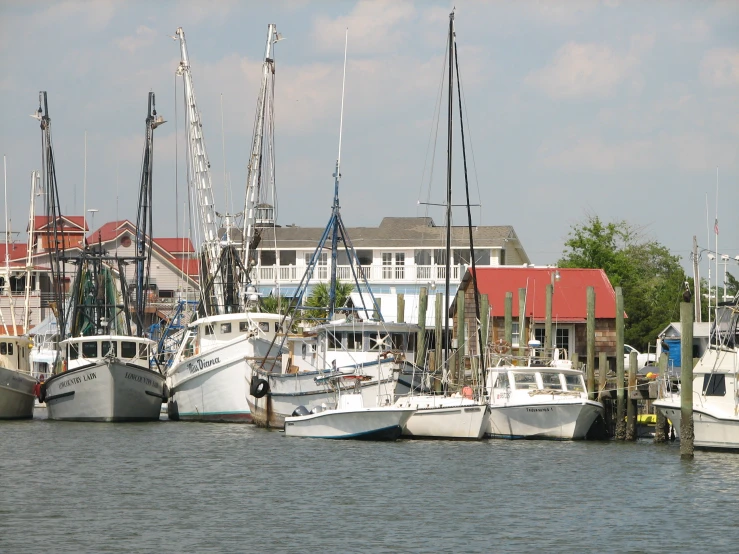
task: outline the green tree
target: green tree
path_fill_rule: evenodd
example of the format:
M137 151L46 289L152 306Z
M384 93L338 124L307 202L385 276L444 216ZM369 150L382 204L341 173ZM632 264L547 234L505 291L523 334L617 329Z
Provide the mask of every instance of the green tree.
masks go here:
M679 307L686 277L678 256L674 256L663 246L656 241L644 238L639 229L622 220L608 223L602 222L598 216L589 215L585 222L574 225L569 234L562 257L557 264L561 267L596 268L604 270L612 285L623 287L624 307L628 317L625 322L625 342L644 350L650 342L654 342L658 333L672 321L679 321Z
M330 292L330 285L326 283L319 283L313 288L304 305L313 308L305 311L305 318L315 320L320 319L324 319L328 317L328 311ZM336 294L335 305L337 310L346 306L354 287L352 283L345 283L337 280L336 287Z

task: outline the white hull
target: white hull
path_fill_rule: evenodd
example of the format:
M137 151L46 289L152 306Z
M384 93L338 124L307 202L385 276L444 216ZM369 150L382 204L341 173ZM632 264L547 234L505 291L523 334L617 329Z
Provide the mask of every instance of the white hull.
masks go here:
M115 360L94 363L52 376L46 383L46 391L45 396L48 418L54 420L119 422L123 421L154 421L159 420L161 404L165 396L164 376L142 367Z
M468 399L455 397L437 397L429 395L422 396L411 396L400 399L395 406L404 407L412 407L417 410L410 418L403 430L403 435L415 438L462 439L482 439L487 423L487 406Z
M0 367L0 419L28 419L33 417L33 412L35 401L34 389L35 381L30 375L14 370Z
M495 438L518 439L544 439L567 440L583 439L597 417L603 414L603 407L600 403L578 399L548 403L536 403L524 405L490 405L488 421L484 435Z
M315 378L331 374L327 372L300 372L293 374L271 373L256 371L256 377L267 380L269 384L269 393L261 398L255 398L249 394L248 398L254 421L259 425L277 428L282 428L285 424L285 418L290 416L300 405L310 410L323 405L332 406L335 402L335 394L327 389L325 385L316 383ZM365 365L361 371L372 379L362 383L361 389L364 406L381 406L393 404L395 398L397 383L397 372L393 371L391 363L369 366ZM343 373L351 373L346 368L342 368Z
M248 402L250 368L245 358L255 356L264 355L270 344L262 339L244 339L210 350L206 353L191 357L171 369L168 375L170 398L168 405L168 412L170 419L189 421L241 422L246 423L253 421Z
M739 450L739 417L727 417L713 414L706 410L694 407L693 415L694 433L694 444L695 448L712 449ZM671 403L664 400L653 403L671 422L677 438L680 438L681 410L679 403Z
M285 436L312 438L343 439L394 440L401 435L403 427L414 411L413 409L388 407L379 408L365 408L353 410L328 410L315 414L285 418Z

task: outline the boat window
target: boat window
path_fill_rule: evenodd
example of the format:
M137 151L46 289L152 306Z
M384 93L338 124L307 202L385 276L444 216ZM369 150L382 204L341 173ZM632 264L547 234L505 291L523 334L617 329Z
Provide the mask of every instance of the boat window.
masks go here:
M220 329L221 334L226 334L231 333L231 329L232 329L231 323L222 323Z
M13 347L13 343L8 343L7 347L8 351L8 355L13 355L14 351Z
M542 383L544 389L562 390L562 384L560 378L560 374L556 373L541 373Z
M404 333L391 333L391 348L395 350L405 350L404 343Z
M187 341L184 348L183 353L183 358L187 358L191 357L194 353L194 348L195 338L194 336L190 336Z
M92 342L88 341L82 343L82 358L94 358L98 357L98 344L96 341Z
M415 352L416 348L416 335L412 333L408 335L408 339L407 351L410 352Z
M538 387L534 373L514 373L513 376L516 389L537 389Z
M340 335L329 330L327 334L328 336L328 348L335 350L341 350L342 346L340 338Z
M351 350L353 351L358 350L362 350L362 332L346 332L347 338L347 350Z
M139 357L142 359L147 360L149 356L148 344L146 343L139 343Z
M102 352L101 356L104 357L109 355L113 356L117 356L117 343L114 341L102 341Z
M585 390L584 384L581 375L565 375L567 390L570 391L584 392Z
M507 374L503 373L497 375L497 377L494 386L494 388L509 388L509 382Z
M205 325L204 328L204 333L206 336L209 335L213 335L214 331L214 329L213 325Z
M279 333L281 330L281 326L279 322L275 322L274 325L274 331L275 333Z
M240 332L244 332L249 331L249 322L247 321L243 321L239 323L239 330Z
M79 355L79 344L77 343L71 343L70 345L69 343L68 354L68 358L71 360L78 359Z
M377 351L381 349L386 349L388 346L385 340L387 337L387 333L369 333L369 340L370 350Z
M258 322L259 329L263 332L268 333L269 333L270 329L269 328L269 322Z
M706 396L726 396L725 374L704 374L703 389L703 394Z
M0 355L6 355L7 353L7 343L3 342L0 342Z
M121 357L130 359L136 357L137 353L137 343L129 341L121 341Z

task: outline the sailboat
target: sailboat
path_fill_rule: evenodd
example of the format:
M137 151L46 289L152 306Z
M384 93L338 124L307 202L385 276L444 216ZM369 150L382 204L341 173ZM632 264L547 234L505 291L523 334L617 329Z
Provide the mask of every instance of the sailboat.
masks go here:
M259 185L265 117L270 111L275 64L272 53L274 44L279 38L274 24L269 24L249 170L243 228L239 229L235 223L236 216L226 215L220 228L216 223L218 215L214 208L209 162L193 87L189 58L183 29L178 27L175 38L180 41L181 59L177 74L183 76L187 113L189 185L197 205L203 241L201 259L201 304L198 319L190 323L167 372L169 390L168 415L170 419L188 421L251 422L252 418L247 399L250 372L248 360L267 358L276 363L280 361L279 354L270 356L270 348L282 322L279 314L257 313L251 309L259 299L251 282L251 257L259 238L254 229L256 189Z
M59 354L63 360L63 370L52 375L42 386L38 400L47 403L48 419L74 421L154 421L159 419L162 402L166 399L165 378L160 372L150 367L155 342L144 337L144 317L146 305L145 285L148 281L151 250L150 245L153 154L153 131L165 121L156 114L154 93L149 93L146 123L146 138L139 195L139 212L137 220L137 243L135 256L122 257L107 254L100 245L83 245L80 255L67 255L65 242L60 223L59 198L51 146L50 121L46 93L42 91L37 116L41 122L46 170L47 216L49 220L48 244L57 244L57 249L50 254L59 330ZM130 293L126 279L125 267L128 263L136 265L135 309L129 310ZM65 302L63 284L65 263L77 265L74 280L70 290L70 302ZM132 331L131 310L135 318L136 332Z
M339 141L339 149L334 174L334 195L331 216L298 287L288 310L290 317L309 307L302 304L324 249L331 251L330 290L325 319L299 336L283 334L278 344L283 353L281 363L267 360L251 360L251 367L249 404L255 424L282 429L287 418L297 411L316 409L332 401L333 393L323 385L323 379L329 376L350 375L362 375L368 377L357 382L365 406L392 405L398 392L400 372L411 364L412 356L398 347L409 344L408 335L417 333L418 327L414 325L384 323L379 306L370 288L341 217L339 196L344 90L346 71L346 53L345 49ZM354 309L337 305L337 260L340 243L346 253L354 283L360 293L360 305ZM343 386L344 380L338 379L334 384L338 387ZM397 337L395 345L391 344L393 336ZM282 327L287 331L290 326L286 324Z
M452 184L452 127L454 71L457 59L456 44L454 25L454 10L449 15L448 54L448 139L446 215L446 272L445 305L446 334L445 353L443 363L443 394L418 394L414 393L398 398L395 405L399 407L407 407L417 409L406 424L403 434L415 438L462 439L478 440L482 437L486 422L487 406L482 396L482 390L475 391L471 386L458 387L458 383L451 383L449 379L448 363L450 358L448 344L449 331L448 324L451 252ZM475 269L474 245L472 239L469 191L467 180L466 154L464 164L467 193L466 202L468 217L470 259L472 264L472 278L475 296L478 323L480 319ZM449 389L456 386L461 389L454 393ZM464 134L462 125L462 145L464 153ZM483 344L482 337L478 336L478 345ZM459 76L457 70L457 85L459 88ZM460 118L462 113L460 96Z

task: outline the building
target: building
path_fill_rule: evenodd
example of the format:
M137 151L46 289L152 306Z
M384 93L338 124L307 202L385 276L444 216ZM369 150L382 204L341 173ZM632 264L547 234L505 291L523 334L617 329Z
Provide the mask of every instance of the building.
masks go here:
M587 355L587 288L593 286L595 293L595 355L605 351L610 359L615 360L616 352L616 315L615 292L603 269L579 269L544 267L477 267L479 293L487 296L490 307L489 340L494 341L505 338L505 296L509 291L513 295L512 310L513 322L512 347L516 348L522 343L527 344L529 339L521 341L519 326L519 289L526 290L525 315L529 332L533 322L533 337L544 345L546 313L546 286L553 283L552 310L552 331L555 347L566 349L569 355L577 354L581 359ZM466 354L477 353L474 294L471 278L471 271L466 270L459 288L464 291L465 305L466 336L463 342ZM454 320L454 338L456 338L456 297L449 310Z
M418 315L418 295L421 287L427 287L430 293L444 292L446 273L446 227L436 225L430 217L384 217L378 227L361 227L347 228L347 232L373 293L381 302L382 313L386 321L398 321L397 294L402 293L405 301L404 322L416 322ZM262 224L255 277L261 295L280 294L286 296L293 295L326 228L270 225L266 219ZM529 260L512 226L478 226L473 228L476 264L488 266L499 266L529 264ZM451 227L451 252L450 291L455 292L469 262L469 236L467 226ZM326 282L330 279L330 261L331 253L328 249L321 256L313 279L313 283ZM340 281L352 281L348 258L343 248L339 251L337 273ZM434 323L434 307L432 301L427 312L427 324Z

